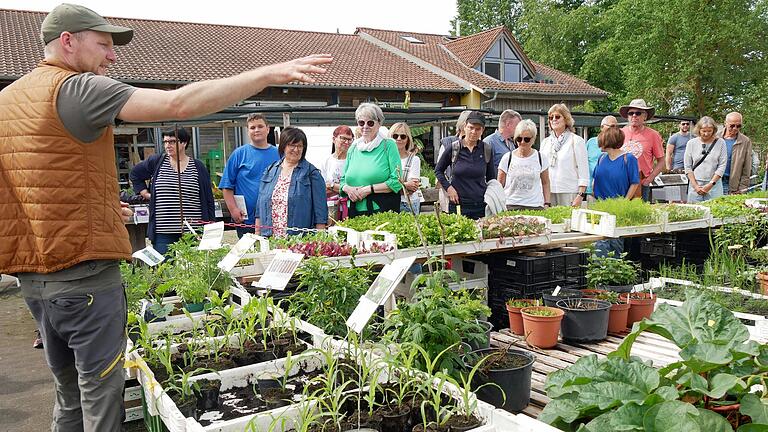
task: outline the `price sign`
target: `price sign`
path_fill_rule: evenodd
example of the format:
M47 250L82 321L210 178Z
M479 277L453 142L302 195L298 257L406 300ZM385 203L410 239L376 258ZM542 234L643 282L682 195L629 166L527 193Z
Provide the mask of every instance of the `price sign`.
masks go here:
M270 264L260 279L252 284L254 287L280 291L284 290L300 263L304 256L304 254L285 251L281 251L275 255Z
M215 250L220 249L224 233L224 222L219 222L205 225L202 239L198 247L198 250Z

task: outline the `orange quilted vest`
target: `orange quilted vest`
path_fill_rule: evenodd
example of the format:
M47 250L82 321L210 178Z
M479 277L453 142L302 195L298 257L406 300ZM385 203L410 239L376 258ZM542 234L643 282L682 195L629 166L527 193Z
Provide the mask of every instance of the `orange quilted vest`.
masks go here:
M34 272L47 273L61 270L83 261L99 259L130 259L131 251L128 234L120 215L113 135L111 126L95 142L83 143L69 133L60 120L55 106L59 89L64 80L76 73L58 64L44 61L35 69L0 92L0 273Z

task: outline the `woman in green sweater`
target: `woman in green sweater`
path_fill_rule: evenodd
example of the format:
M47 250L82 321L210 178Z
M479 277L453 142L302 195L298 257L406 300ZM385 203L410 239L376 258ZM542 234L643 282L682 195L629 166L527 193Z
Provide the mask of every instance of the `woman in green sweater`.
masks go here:
M358 126L362 129L362 136L353 142L348 152L343 174L340 183L341 192L348 197L352 203L349 207L349 216L352 217L363 214L371 214L384 211L398 211L400 207L400 197L399 193L402 188L399 178L401 163L398 150L395 141L379 134L379 130L384 120L383 112L377 105L370 103L359 104L355 114Z

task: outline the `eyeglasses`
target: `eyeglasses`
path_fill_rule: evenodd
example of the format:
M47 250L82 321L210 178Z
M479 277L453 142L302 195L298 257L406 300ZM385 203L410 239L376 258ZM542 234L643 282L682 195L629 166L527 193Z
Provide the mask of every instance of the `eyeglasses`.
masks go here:
M688 123L681 123L680 125L681 127L686 126L690 126L690 124Z
M171 139L167 140L163 140L163 144L177 144L179 141L176 139Z
M375 125L375 121L373 120L368 120L367 122L364 120L358 120L357 123L359 127L362 127L366 125L369 127L373 127Z
M558 114L554 114L549 116L549 120L558 120L563 117L562 116Z
M601 124L600 128L613 128L618 126L615 124Z
M399 139L405 140L409 138L408 137L406 134L392 134L392 138L396 140Z
M736 129L740 129L742 128L742 124L730 124L729 123L728 128Z
M352 137L344 136L338 136L337 138L343 142L352 142L353 140L353 138Z
M636 116L640 116L645 113L643 112L645 111L631 111L627 112L627 114L628 117Z
M532 138L533 137L517 137L516 136L515 141L519 143L523 142L527 143L531 142Z
M302 143L298 142L296 142L292 143L286 144L286 147L291 147L295 149L299 149L299 150L304 148L304 146Z

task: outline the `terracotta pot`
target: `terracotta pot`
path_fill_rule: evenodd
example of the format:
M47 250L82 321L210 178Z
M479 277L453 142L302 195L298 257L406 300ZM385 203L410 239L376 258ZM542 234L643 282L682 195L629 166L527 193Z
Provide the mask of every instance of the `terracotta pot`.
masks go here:
M527 343L538 348L550 348L557 345L561 322L564 315L564 311L557 308L542 306L534 306L521 309L524 327L524 331ZM553 316L547 316L531 315L529 312L542 309L549 310L556 314Z
M644 318L649 318L652 312L653 312L656 300L656 296L657 295L643 292L638 293L631 293L633 296L640 296L643 298L629 298L630 293L619 294L621 299L629 302L630 306L627 317L627 327L631 328L634 323L640 321Z
M761 291L762 295L768 295L768 272L759 272L761 273L757 273L756 277L758 281Z
M629 308L630 310L630 304L626 303L621 303L617 304L612 304L609 315L608 333L616 333L625 331L627 327Z
M523 308L517 307L510 307L507 303L506 308L508 312L510 329L514 335L524 335L524 330L522 316L520 310ZM522 301L526 302L528 306L532 306L536 303L534 300L522 299L515 299L515 301Z
M606 290L600 289L582 289L583 296L586 298L595 298L599 295L606 292Z

